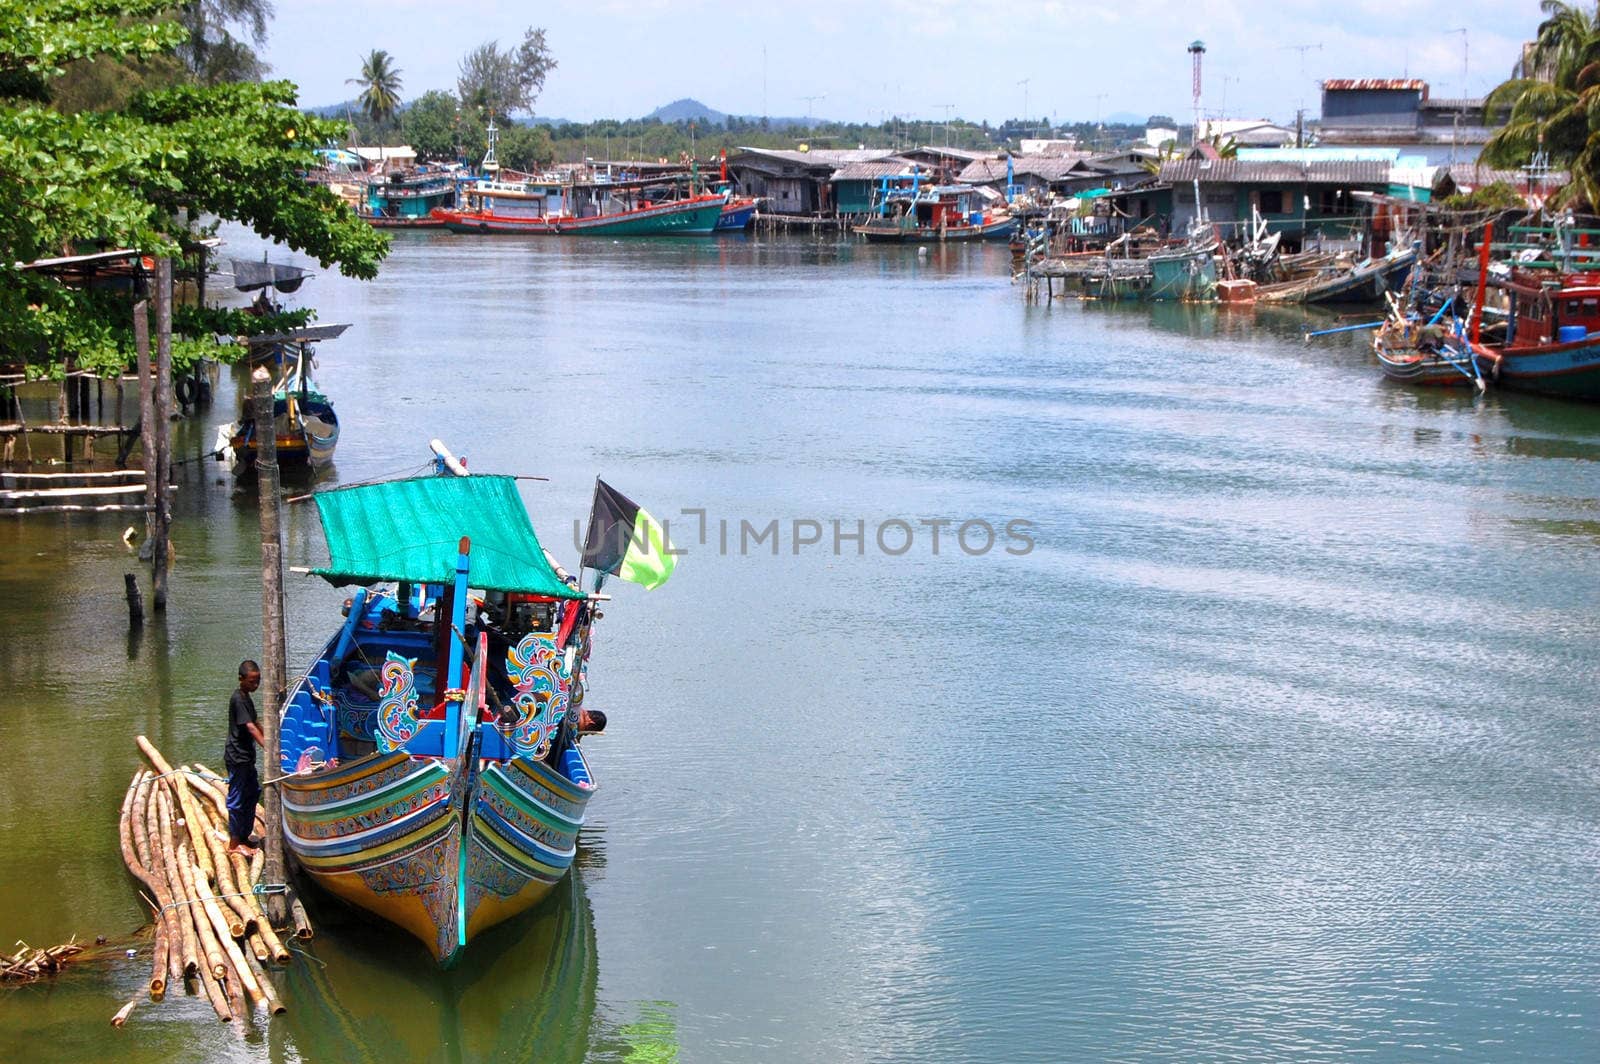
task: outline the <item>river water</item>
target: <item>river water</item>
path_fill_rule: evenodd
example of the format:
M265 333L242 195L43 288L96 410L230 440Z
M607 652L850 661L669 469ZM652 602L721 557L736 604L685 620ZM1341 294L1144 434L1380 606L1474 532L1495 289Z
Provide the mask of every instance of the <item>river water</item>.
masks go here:
M288 1015L241 1033L216 1022L201 998L142 1004L120 1033L105 1021L147 978L147 956L86 966L54 983L0 993L0 1060L812 1061L1581 1060L1600 1046L1600 750L1595 741L1600 589L1600 409L1512 395L1425 394L1385 384L1357 336L1302 343L1303 312L1024 303L1001 247L910 249L770 238L545 242L402 234L376 283L319 275L296 296L351 330L322 349L319 376L344 426L331 484L420 468L436 435L482 470L550 477L522 485L542 538L567 563L597 473L663 519L686 554L658 592L620 583L596 635L591 701L612 723L586 747L599 782L575 873L549 904L475 942L460 967L439 973L418 946L327 903L316 907L319 936L281 979ZM210 461L180 467L171 610L129 636L120 575L135 568L115 518L0 520L0 935L37 944L135 929L143 916L116 849L115 813L145 731L172 757L217 766L236 661L260 653L256 510ZM302 663L327 634L343 592L290 576L290 656ZM325 557L311 506L287 508L287 562L314 566ZM227 376L215 410L180 435L179 458L201 454L236 402ZM255 238L231 231L229 252L259 258Z

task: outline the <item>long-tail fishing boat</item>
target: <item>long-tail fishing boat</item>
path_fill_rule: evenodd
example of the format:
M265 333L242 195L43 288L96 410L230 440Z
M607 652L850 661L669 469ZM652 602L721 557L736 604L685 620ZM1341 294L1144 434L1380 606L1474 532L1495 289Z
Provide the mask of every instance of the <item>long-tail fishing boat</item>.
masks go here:
M273 427L278 462L287 470L323 467L331 461L339 438L339 422L330 398L311 379L316 345L338 337L350 326L343 324L304 327L288 332L248 337L251 365L266 365L275 375L273 386ZM241 399L240 418L218 431L218 452L238 476L254 471L262 427L256 424L253 398L247 393Z
M1493 244L1492 225L1486 227L1481 243L1478 297L1472 324L1473 351L1493 363L1495 378L1507 389L1585 400L1600 400L1600 271L1600 248L1574 245L1574 239L1585 242L1600 235L1600 230L1575 228L1565 224L1547 227L1511 227L1511 243ZM1488 339L1482 324L1491 256L1496 250L1516 255L1498 286L1508 296L1508 313L1504 325L1498 323Z
M435 440L436 475L341 488L314 495L331 561L314 572L336 586L358 585L340 625L287 696L280 731L284 840L300 864L324 889L410 932L442 963L450 961L476 934L538 903L568 871L595 785L578 740L604 725L603 715L582 712L584 670L596 600L553 562L538 540L512 477L472 475Z

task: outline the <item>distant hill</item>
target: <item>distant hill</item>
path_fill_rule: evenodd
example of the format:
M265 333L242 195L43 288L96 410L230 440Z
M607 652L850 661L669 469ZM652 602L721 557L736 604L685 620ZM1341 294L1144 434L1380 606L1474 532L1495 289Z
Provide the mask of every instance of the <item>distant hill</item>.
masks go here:
M657 108L645 117L669 124L692 121L705 125L723 125L730 116L747 123L758 123L762 120L760 115L741 115L733 116L716 110L694 99L683 98ZM829 119L786 116L769 116L767 120L771 129L805 128L819 124L826 124Z
M683 98L657 108L645 117L649 119L657 119L666 124L691 121L710 124L723 124L728 117L725 113L717 111L694 99Z
M1126 112L1114 112L1103 119L1104 124L1110 125L1145 126L1147 116Z

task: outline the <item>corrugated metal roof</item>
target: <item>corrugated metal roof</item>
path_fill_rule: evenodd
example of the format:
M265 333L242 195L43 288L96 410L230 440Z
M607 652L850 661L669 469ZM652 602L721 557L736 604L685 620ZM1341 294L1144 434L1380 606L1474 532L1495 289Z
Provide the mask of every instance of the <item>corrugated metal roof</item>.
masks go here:
M1401 149L1397 147L1287 147L1259 148L1238 148L1237 157L1240 162L1283 162L1306 163L1370 161L1395 163L1400 157Z
M742 155L753 155L809 167L834 168L850 163L878 160L890 157L894 154L888 149L815 149L806 151L741 147L737 151Z
M832 176L832 181L873 180L887 176L910 174L915 163L905 158L895 157L890 159L848 163L837 169ZM924 176L930 175L926 167L922 171Z
M1197 180L1203 184L1226 183L1287 183L1388 186L1390 163L1373 161L1281 162L1223 159L1214 161L1202 160L1180 160L1163 164L1158 180L1171 183L1187 183Z
M969 162L995 158L998 153L977 151L949 147L923 146L916 150L924 153L962 160Z
M1457 163L1438 167L1435 179L1435 186L1447 174L1458 188L1474 189L1497 182L1507 183L1520 191L1528 188L1528 176L1524 171L1495 169L1473 163ZM1552 171L1536 184L1536 188L1552 189L1564 186L1570 181L1570 174L1562 171Z
M1484 105L1484 98L1435 98L1424 101L1421 106L1427 110L1461 111L1481 110Z
M1045 181L1056 181L1072 175L1095 176L1100 172L1088 166L1082 158L1058 158L1042 156L1013 156L1013 172L1017 177L1032 176ZM962 170L958 178L962 183L977 184L1006 179L1006 160L1000 159L974 162Z
M1322 82L1323 91L1420 91L1426 96L1428 83L1420 79L1398 78L1362 78L1358 79L1329 79Z

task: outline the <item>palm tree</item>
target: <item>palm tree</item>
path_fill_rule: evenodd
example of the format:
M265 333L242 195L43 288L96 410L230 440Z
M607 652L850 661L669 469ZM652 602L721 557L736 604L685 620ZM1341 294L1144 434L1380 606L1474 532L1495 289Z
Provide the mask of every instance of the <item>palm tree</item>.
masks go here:
M1552 164L1571 168L1572 182L1551 200L1557 205L1581 202L1600 206L1600 2L1592 12L1564 0L1543 0L1541 7L1546 16L1520 65L1519 76L1500 84L1485 99L1486 118L1504 118L1504 125L1491 136L1482 153L1484 163L1512 169L1526 165L1536 152L1546 152Z
M392 57L384 50L372 50L362 63L360 77L347 79L347 84L355 84L363 87L357 101L366 115L379 125L393 118L399 108L402 83L400 70L393 65Z

